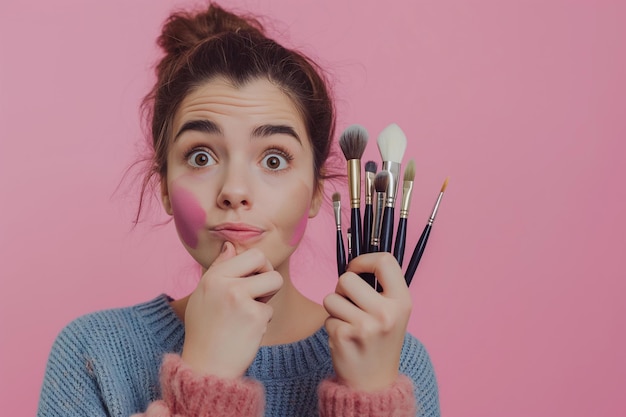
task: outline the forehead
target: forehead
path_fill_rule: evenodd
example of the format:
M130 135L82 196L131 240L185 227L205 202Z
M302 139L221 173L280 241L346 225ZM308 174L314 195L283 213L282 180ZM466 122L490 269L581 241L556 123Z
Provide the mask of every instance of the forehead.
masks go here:
M278 87L267 79L254 79L240 86L236 86L225 78L217 77L202 84L191 91L182 101L174 117L173 124L173 133L177 132L184 123L196 119L208 119L218 123L223 122L227 124L236 120L232 127L243 128L271 122L291 125L304 138L308 138L302 115L292 99Z

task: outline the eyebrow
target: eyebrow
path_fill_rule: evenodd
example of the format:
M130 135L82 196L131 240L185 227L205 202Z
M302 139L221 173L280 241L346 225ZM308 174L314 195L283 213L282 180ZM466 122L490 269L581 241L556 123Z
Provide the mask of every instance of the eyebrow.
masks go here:
M268 137L277 134L283 134L291 136L295 139L302 145L301 139L293 127L286 125L280 125L267 124L256 127L252 132L252 138L259 138ZM176 140L180 135L186 131L198 131L203 133L223 135L223 133L219 126L210 120L204 119L199 120L192 120L184 123L173 139Z

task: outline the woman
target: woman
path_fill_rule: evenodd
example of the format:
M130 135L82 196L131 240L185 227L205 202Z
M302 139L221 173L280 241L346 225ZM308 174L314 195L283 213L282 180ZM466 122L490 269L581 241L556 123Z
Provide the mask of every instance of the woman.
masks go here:
M134 307L98 312L75 320L59 334L50 356L39 405L39 416L126 416L140 412L148 416L307 416L384 416L439 415L437 388L430 360L422 345L405 331L412 303L399 266L392 256L381 252L356 257L321 306L307 299L292 284L288 262L303 236L307 220L319 213L323 192L323 181L332 176L328 162L335 121L333 103L318 69L309 59L268 39L258 21L239 17L213 5L203 12L171 15L158 41L165 54L157 67L158 81L144 102L152 118L153 166L144 183L144 193L154 177L159 182L164 209L173 218L182 243L204 272L194 292L176 301L164 295ZM379 294L356 275L365 272L374 273L385 290Z

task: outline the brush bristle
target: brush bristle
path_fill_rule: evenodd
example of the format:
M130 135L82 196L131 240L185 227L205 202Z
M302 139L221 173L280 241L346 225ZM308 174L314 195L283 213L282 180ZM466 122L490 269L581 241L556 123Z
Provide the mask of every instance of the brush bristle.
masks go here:
M416 168L415 163L415 162L412 158L407 164L404 171L404 176L403 180L406 181L414 181Z
M334 203L342 201L341 200L341 194L338 192L334 192L332 196L332 199Z
M444 182L443 184L440 192L443 193L447 187L449 179L449 177L447 177Z
M388 171L381 171L376 174L374 181L374 184L376 192L387 192L387 190L389 183L389 175L390 175Z
M406 136L400 127L396 124L392 123L383 130L378 137L377 142L380 153L383 161L390 161L398 163L401 163L403 157L406 149L407 143Z
M365 170L366 172L370 172L375 174L377 170L377 166L376 162L372 161L367 161L365 166Z
M367 144L369 137L367 130L362 125L354 124L345 129L345 130L341 135L339 141L340 146L345 156L346 160L357 159L361 159Z

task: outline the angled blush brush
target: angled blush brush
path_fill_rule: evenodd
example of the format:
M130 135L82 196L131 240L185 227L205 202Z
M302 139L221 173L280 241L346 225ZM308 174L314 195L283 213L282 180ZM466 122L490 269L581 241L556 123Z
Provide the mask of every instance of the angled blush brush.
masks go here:
M391 252L391 248L394 220L394 210L397 191L399 180L399 175L402 158L406 149L407 141L406 137L404 133L397 124L392 123L381 132L377 140L378 146L383 162L382 170L389 172L389 185L388 185L382 224L381 228L380 251Z
M429 219L420 237L412 255L405 274L405 280L408 286L411 282L425 249L429 236L433 224L441 201L448 183L448 177L444 182Z
M412 191L415 174L415 162L412 158L408 163L404 171L402 202L399 221L394 248L394 255L400 266L402 266L405 248L407 224Z
M340 193L336 192L332 195L336 227L336 250L337 264L338 276L342 275L345 271L346 265L346 255L343 240L342 230L341 223L341 198Z
M363 220L363 236L362 249L364 253L370 253L370 246L372 226L373 216L373 196L375 192L374 181L377 169L377 164L373 161L367 161L365 167L365 171L366 175L365 180L365 208Z
M355 124L348 127L340 136L339 143L342 150L347 161L347 166L350 196L351 218L351 257L354 258L361 254L361 241L362 237L361 228L360 202L361 196L361 158L365 149L369 137L367 131L364 127Z

